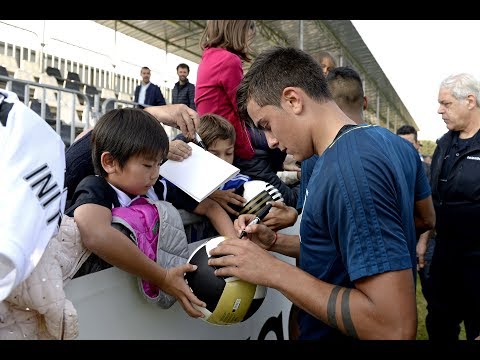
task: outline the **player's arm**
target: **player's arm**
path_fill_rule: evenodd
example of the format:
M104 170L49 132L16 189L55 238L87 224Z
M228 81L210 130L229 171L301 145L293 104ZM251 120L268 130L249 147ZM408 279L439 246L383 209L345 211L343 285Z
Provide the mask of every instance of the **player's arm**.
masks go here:
M283 280L273 285L294 303L320 320L348 335L362 339L415 339L417 324L414 282L411 269L387 272L357 280L354 289L347 288L325 283L294 267L293 271L284 271L282 275Z
M436 218L431 195L426 198L415 202L414 210L415 228L416 226L417 236L423 233L434 228L435 226L435 222Z
M296 305L320 320L346 334L359 339L415 339L417 326L416 303L412 269L390 271L362 278L354 282L355 288L347 288L327 283L309 274L297 267L279 259L253 242L240 239L233 239L224 241L211 251L211 257L208 264L219 267L214 273L218 276L236 276L249 282L273 288L281 292ZM289 236L279 234L279 247ZM265 225L253 225L251 228L260 226L270 231Z

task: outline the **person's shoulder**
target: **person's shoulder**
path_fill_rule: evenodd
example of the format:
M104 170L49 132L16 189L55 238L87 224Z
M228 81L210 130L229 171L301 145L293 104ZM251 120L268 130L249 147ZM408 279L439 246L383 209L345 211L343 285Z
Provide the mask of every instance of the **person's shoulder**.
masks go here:
M91 131L84 136L73 143L65 152L65 159L67 168L67 172L72 170L76 171L80 168L84 169L86 168L90 169L94 167L91 158Z
M241 67L242 61L240 57L240 56L229 51L225 51L224 59L225 63L237 66L240 64Z
M370 144L373 139L384 136L378 132L377 126L368 124L361 124L355 125L343 126L338 132L335 138L329 146L328 148L343 149L343 151L347 151L352 143Z
M70 201L68 209L65 210L65 214L72 216L76 208L86 204L95 204L103 206L110 209L114 206L119 206L118 199L115 191L103 177L93 175L89 175L82 179L76 188L71 201Z
M103 177L94 175L88 175L81 180L77 188L78 190L79 188L84 189L90 188L101 189L108 188L108 183Z
M377 135L373 135L374 136L378 136L380 138L386 139L387 141L403 148L416 151L415 149L408 141L397 135L388 129L384 127L376 125L368 125L364 127L368 131L370 131L369 136L372 136L372 135L372 133ZM384 149L378 148L379 151L384 151Z
M372 133L376 133L380 135L381 136L393 139L400 139L403 141L405 140L403 139L388 129L382 126L371 124L366 124L362 125L358 125L360 126L358 127L366 130L371 134Z
M436 144L439 145L444 144L442 143L448 142L454 137L455 133L454 131L450 130L444 134L439 138L436 140Z
M92 136L92 130L94 129L87 129L78 135L76 139L66 151L66 153L73 151L75 151L79 146L90 143Z
M162 93L160 86L152 83L151 85L154 87L155 91L159 92L161 95Z
M224 63L231 64L236 64L240 63L241 65L241 60L239 56L236 54L226 49L222 48L209 48L204 51L208 54L208 55L224 62Z

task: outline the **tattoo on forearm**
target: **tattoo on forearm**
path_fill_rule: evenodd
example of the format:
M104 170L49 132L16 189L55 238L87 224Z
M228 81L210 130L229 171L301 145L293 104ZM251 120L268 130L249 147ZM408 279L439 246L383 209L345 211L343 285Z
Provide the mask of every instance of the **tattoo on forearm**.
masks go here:
M341 289L341 287L339 286L335 286L332 291L327 304L327 320L329 325L333 327L338 329L338 326L336 318L336 306L337 298L338 294Z
M341 313L343 322L347 335L357 338L358 337L351 317L350 310L349 299L350 293L352 289L349 288L344 291L342 295L341 306Z

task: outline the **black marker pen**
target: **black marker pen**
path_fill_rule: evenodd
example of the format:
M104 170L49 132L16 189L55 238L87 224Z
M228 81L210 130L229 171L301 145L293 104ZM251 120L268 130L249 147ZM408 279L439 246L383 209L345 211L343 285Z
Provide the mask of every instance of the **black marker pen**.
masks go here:
M262 208L256 216L247 226L247 227L251 225L258 224L268 213L272 206L271 202ZM244 230L243 229L239 237L241 238L247 235L247 232Z

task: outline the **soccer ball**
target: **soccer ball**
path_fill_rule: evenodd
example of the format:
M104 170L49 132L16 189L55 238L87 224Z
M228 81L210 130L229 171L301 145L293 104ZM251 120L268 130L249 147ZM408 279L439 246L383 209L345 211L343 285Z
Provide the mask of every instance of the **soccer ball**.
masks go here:
M201 319L209 323L217 325L230 325L245 321L257 311L263 302L266 295L267 288L263 286L252 284L239 279L236 277L221 277L214 274L215 267L208 265L208 260L210 256L210 250L216 247L226 237L220 236L207 241L198 247L189 257L188 262L197 266L197 270L193 272L187 272L185 275L187 282L193 292L198 298L206 303L206 308L193 305L196 309L202 312L205 316Z
M243 186L244 190L242 196L248 201L241 209L237 210L240 214L256 214L265 206L267 202L274 201L284 201L282 195L277 188L270 184L264 181L260 180L252 180L244 183Z

